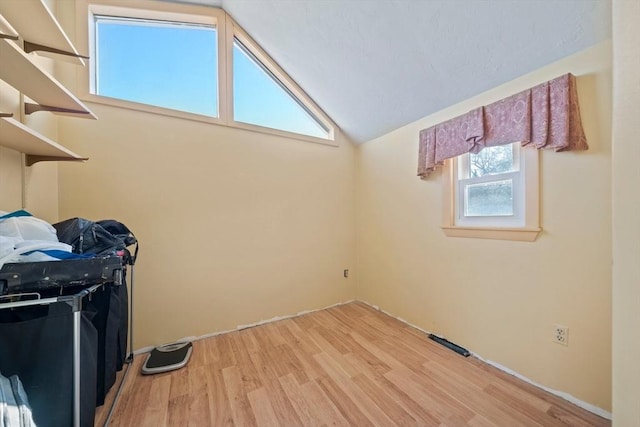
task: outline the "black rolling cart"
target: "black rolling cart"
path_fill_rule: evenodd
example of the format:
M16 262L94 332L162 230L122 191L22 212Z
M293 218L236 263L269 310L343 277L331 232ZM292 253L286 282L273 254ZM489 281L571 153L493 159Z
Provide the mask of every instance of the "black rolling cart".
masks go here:
M35 423L40 427L93 426L96 405L104 403L104 396L115 380L115 372L125 364L128 323L128 308L127 287L123 280L125 266L120 256L100 257L44 262L6 264L0 270L0 371L5 376L17 374L21 380L30 402Z

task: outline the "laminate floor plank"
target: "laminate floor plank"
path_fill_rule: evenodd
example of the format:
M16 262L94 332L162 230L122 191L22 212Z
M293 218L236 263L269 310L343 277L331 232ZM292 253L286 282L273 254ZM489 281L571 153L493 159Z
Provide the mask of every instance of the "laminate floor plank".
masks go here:
M227 393L231 409L234 425L239 426L256 427L257 425L254 413L252 409L247 395L247 391L244 386L241 373L237 366L231 366L223 369L222 372Z
M189 374L189 402L187 419L189 427L194 427L212 425L211 414L209 407L210 400L209 397L209 389L207 379L207 368L205 364L199 366L195 366L191 369L187 370Z
M363 303L353 302L296 317L215 336L194 342L193 355L187 366L177 371L149 376L140 375L140 369L146 355L136 356L126 378L111 421L111 427L174 427L191 426L214 427L222 426L251 427L343 426L480 427L611 427L611 422L561 399L472 357L465 358L429 340L426 334ZM102 407L96 414L96 426L102 426L108 410ZM113 399L114 388L107 397L108 402Z
M353 381L380 409L384 413L398 425L401 426L416 425L417 423L416 419L408 412L393 400L384 390L377 386L374 382L364 375L359 375L353 378Z
M341 413L342 415L352 426L373 427L374 425L352 400L335 382L329 375L318 378L317 382L325 393L332 401Z
M155 397L150 400L144 411L145 413L143 421L141 425L151 427L167 425L168 419L169 405L165 404L170 398L170 392L172 380L170 376L164 375L153 379L151 384L150 395Z
M313 355L322 351L308 335L293 319L289 319L283 322L283 326L287 328L292 334L296 339L300 347L305 353Z
M337 426L348 427L351 425L342 415L329 398L315 381L313 382L309 382L301 386L300 389L305 397L309 404L309 407L315 420L320 420L324 426Z
M368 396L366 393L362 393L355 382L346 373L341 367L338 362L325 353L321 353L315 356L320 364L329 375L329 376L342 391L348 400L354 403L367 417L375 426L394 426L395 424Z
M276 378L275 380L265 381L265 388L268 394L268 396L276 417L280 426L299 426L303 424L293 405L286 394L279 381Z
M252 409L255 416L258 427L278 427L279 422L276 416L269 397L264 388L258 388L248 393L248 398Z
M416 380L416 376L408 369L393 370L383 376L396 385L399 389L406 390L411 399L417 403L430 413L434 414L439 421L443 422L455 415L466 421L471 419L474 415L472 411L460 402L446 395L432 384L424 384Z
M233 426L234 424L228 395L221 369L212 364L205 367L205 378L207 386L207 392L209 416L213 426ZM192 369L190 367L186 369Z

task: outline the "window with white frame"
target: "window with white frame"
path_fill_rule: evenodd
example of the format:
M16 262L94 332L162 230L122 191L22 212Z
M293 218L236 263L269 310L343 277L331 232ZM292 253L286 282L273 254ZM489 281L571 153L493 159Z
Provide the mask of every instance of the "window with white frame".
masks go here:
M539 224L538 163L538 150L522 148L519 143L485 148L478 153L468 153L447 161L448 171L445 175L445 205L443 229L448 236L530 241L535 240L540 232Z
M77 0L78 16L89 15L86 39L91 59L88 74L82 75L80 85L89 90L80 96L90 101L122 107L314 141L333 145L335 125L310 98L223 10L200 6L138 0L128 3L117 0Z
M94 15L94 46L95 58L93 70L94 74L92 94L214 117L218 116L217 30L214 25L112 16Z
M279 80L269 68L259 60L249 47L234 37L233 46L233 121L287 131L310 136L327 139L330 134L329 128L323 124L321 119L293 94L286 84Z
M457 158L456 209L456 225L481 226L511 226L516 227L524 225L525 181L523 177L524 164L520 163L520 147L518 143L485 148L476 154L470 152Z

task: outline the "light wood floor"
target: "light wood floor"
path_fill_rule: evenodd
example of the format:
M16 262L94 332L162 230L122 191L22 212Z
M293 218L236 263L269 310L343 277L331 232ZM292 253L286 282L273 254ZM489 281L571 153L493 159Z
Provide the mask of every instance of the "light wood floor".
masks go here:
M194 342L194 352L187 367L172 373L144 376L139 374L143 356L136 357L110 426L334 426L564 426L610 426L609 422L472 358L464 358L427 339L424 334L363 304L352 303L302 316Z

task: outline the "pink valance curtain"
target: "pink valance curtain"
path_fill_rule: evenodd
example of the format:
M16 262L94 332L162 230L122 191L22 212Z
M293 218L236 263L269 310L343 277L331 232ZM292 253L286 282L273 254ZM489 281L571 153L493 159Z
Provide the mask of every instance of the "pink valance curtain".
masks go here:
M476 153L487 147L519 142L524 146L532 146L538 149L552 149L556 151L587 150L588 146L581 123L575 78L572 74L567 74L486 106L480 107L465 114L421 131L419 149L418 176L425 178L447 159L469 152Z

